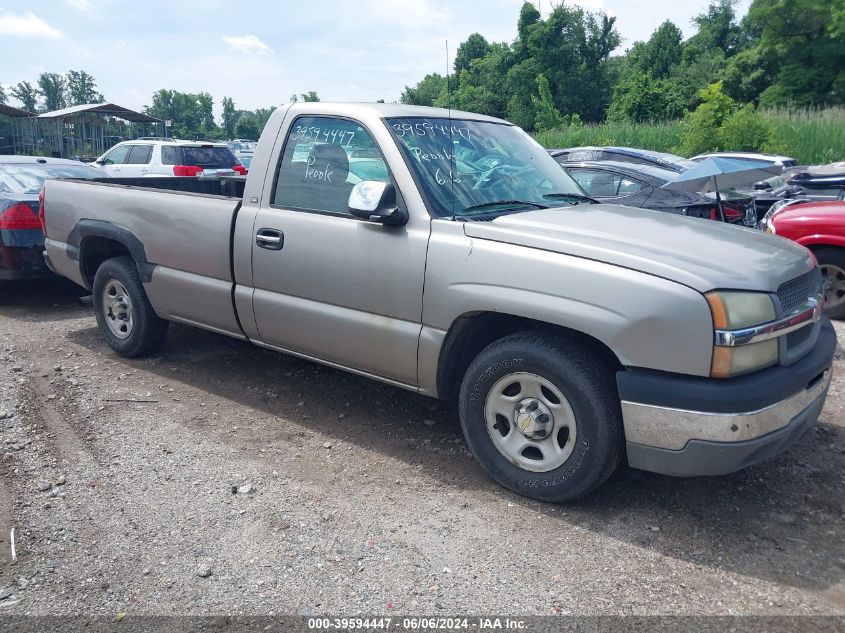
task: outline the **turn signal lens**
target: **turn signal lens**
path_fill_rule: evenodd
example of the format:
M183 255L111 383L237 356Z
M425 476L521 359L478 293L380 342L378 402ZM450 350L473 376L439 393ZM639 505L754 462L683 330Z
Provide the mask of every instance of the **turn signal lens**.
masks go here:
M739 330L764 324L775 320L776 316L774 305L770 297L766 293L743 292L713 292L705 295L710 308L715 330ZM711 378L726 378L758 370L777 363L779 353L777 339L738 346L714 346L711 367Z
M773 365L777 363L779 352L777 339L770 340L743 346L733 347L714 347L711 368L711 378L726 378L752 372Z

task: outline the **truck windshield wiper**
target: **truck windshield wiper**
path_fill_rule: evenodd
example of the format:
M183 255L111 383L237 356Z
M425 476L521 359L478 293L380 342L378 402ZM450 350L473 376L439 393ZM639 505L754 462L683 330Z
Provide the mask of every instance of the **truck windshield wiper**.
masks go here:
M595 204L600 202L587 196L575 193L552 193L543 195L543 199L563 199Z
M545 209L550 208L546 205L532 201L514 200L502 200L469 206L460 212L460 216L468 212L481 211L503 206L520 207L533 207L539 209Z

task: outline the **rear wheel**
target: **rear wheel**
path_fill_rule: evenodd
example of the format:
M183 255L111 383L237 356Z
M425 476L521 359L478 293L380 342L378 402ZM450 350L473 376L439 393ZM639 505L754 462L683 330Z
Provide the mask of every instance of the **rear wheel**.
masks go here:
M824 311L830 318L845 319L845 249L833 248L821 248L814 251L824 279L825 301Z
M542 332L529 332L509 336L490 345L471 363L462 383L459 406L462 426L467 442L477 459L492 477L507 488L533 498L555 502L571 500L591 492L610 476L618 464L622 442L621 412L612 373L598 355L588 348L558 335Z
M97 270L93 285L93 301L96 319L101 332L108 343L118 354L127 357L139 357L157 352L164 343L169 323L156 315L150 304L140 278L135 261L130 257L119 257L105 261Z

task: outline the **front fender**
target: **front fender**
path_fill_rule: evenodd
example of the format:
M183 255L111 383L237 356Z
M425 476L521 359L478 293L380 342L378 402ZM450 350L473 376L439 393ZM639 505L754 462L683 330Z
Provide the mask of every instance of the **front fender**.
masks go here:
M612 351L623 365L697 376L709 376L713 341L712 317L704 296L696 290L666 279L605 263L514 245L484 240L452 237L441 241L433 235L429 250L423 317L424 331L443 332L443 337L431 335L429 343L435 346L463 315L478 312L502 313L560 326L586 334L600 341ZM427 383L429 370L421 367L421 383ZM434 352L421 349L421 357L429 358Z
M816 246L835 246L845 248L845 236L826 234L814 234L810 235L804 236L795 240L797 243L808 248Z

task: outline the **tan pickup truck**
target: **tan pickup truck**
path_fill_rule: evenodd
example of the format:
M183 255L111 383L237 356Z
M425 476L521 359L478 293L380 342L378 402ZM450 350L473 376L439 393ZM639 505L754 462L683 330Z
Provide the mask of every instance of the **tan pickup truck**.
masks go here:
M42 206L48 263L56 272L93 291L96 317L104 338L118 354L131 357L155 353L164 344L169 320L190 324L343 369L441 399L456 400L466 440L481 465L500 483L530 497L558 502L581 496L598 487L625 457L632 467L679 476L725 474L786 450L817 420L827 394L836 339L830 323L821 315L822 278L810 251L774 236L702 220L594 202L529 135L507 122L469 113L396 105L307 103L277 109L264 130L246 179L159 178L47 182Z

